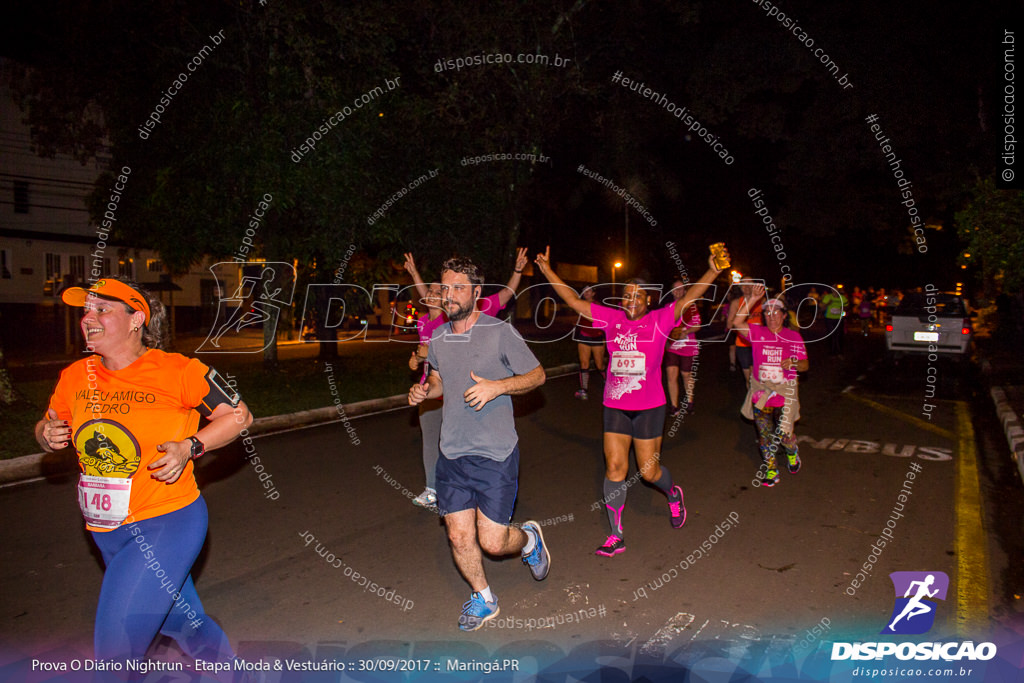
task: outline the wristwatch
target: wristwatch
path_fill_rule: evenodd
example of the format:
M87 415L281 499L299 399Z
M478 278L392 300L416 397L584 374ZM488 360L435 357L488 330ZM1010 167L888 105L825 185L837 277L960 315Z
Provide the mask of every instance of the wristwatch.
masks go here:
M187 438L191 443L191 458L196 459L205 453L205 445L195 436L191 436Z

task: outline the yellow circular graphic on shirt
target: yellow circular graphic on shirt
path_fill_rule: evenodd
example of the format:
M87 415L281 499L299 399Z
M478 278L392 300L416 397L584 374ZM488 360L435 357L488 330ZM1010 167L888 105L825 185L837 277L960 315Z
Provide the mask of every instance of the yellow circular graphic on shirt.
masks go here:
M85 475L124 478L131 477L138 469L141 458L141 450L135 437L122 425L115 421L106 419L95 419L87 422L80 427L74 438L75 447Z

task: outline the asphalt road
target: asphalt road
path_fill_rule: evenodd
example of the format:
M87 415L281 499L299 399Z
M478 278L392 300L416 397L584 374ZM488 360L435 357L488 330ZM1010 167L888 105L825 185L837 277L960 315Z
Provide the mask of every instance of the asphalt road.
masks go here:
M819 650L820 640L877 640L893 608L892 571L942 571L951 583L929 638L958 637L980 639L990 629L989 612L1010 629L1016 621L1015 525L996 515L1019 514L1020 485L996 462L998 441L989 439L990 426L972 415L972 374L940 363L935 397L927 400L927 369L922 363L880 364L881 340L850 336L845 360L829 358L823 344L811 346L811 369L801 382L801 471L770 490L752 485L759 464L752 427L737 414L744 392L741 374L728 372L723 344L706 344L697 373L697 413L667 426L662 459L685 490L689 518L682 530L671 529L664 496L641 482L630 488L624 519L628 551L612 559L592 554L608 532L599 504L603 471L600 402L574 400L575 376L551 379L539 390L516 400L522 460L516 521L540 520L553 557L547 580L535 583L519 559L488 560L485 568L502 610L493 627L464 635L455 624L469 590L454 568L439 518L409 502L424 486L418 433L412 409L352 419L350 432L340 422L257 439L264 483L236 444L201 459L198 477L211 514L208 544L193 573L207 612L223 626L241 656L317 660L329 655L433 658L453 651L465 659L513 658L528 670L557 667L560 661L603 662L631 675L638 662L673 668L681 662L719 672L741 665L752 672L795 651L798 661ZM22 674L28 661L90 656L94 608L103 571L78 514L72 477L2 489L4 590L0 599L0 679ZM984 531L971 535L956 474L976 452L982 476ZM363 589L354 572L387 589L384 598ZM893 539L877 555L872 549L889 520ZM156 656L180 661L176 645L160 642ZM872 554L877 556L871 575L851 583ZM980 557L985 575L963 573Z

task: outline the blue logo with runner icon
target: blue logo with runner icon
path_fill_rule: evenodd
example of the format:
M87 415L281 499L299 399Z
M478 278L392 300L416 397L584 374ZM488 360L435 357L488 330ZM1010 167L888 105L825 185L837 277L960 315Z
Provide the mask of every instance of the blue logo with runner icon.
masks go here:
M936 571L919 572L909 571L890 573L895 593L895 604L887 626L879 633L911 635L925 633L932 628L938 604L936 600L946 600L949 581L947 573Z

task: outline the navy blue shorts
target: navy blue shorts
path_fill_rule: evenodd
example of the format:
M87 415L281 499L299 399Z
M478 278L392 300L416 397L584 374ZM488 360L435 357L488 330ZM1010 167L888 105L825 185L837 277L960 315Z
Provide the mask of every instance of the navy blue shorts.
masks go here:
M519 450L517 445L506 459L500 462L486 457L471 455L450 459L441 454L436 466L436 483L437 505L441 515L477 508L489 519L499 524L508 524L512 517L518 488Z
M751 368L753 364L753 356L752 347L748 346L745 347L741 346L736 346L736 359L741 368L745 370Z

